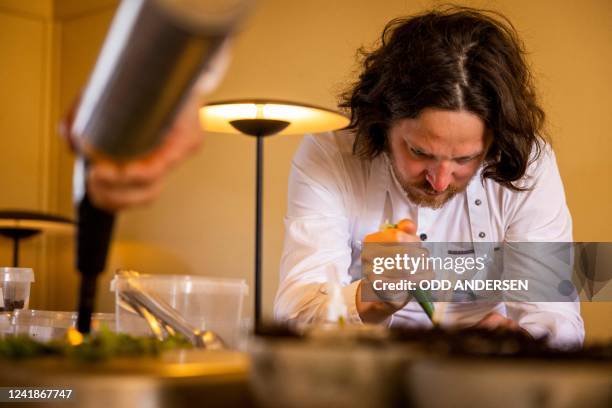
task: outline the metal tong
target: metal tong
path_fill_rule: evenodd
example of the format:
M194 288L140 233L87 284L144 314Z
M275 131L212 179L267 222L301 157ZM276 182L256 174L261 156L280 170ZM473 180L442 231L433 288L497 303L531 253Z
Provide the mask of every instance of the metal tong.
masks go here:
M119 291L119 300L121 306L138 314L143 317L156 337L160 340L172 335L181 334L192 343L195 347L211 350L217 350L226 348L225 344L217 334L209 330L202 331L194 327L188 322L171 306L158 296L145 290L134 278L140 275L134 271L122 271L117 274L127 279L126 280L128 287L127 289Z

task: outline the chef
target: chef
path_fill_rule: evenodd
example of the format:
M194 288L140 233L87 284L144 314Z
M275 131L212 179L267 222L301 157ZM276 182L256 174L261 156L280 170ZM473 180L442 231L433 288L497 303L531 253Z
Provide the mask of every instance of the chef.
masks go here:
M358 79L342 98L341 106L350 112L351 122L346 130L306 136L293 160L289 181L285 242L280 268L280 284L275 302L275 319L308 322L325 321L328 312L327 271L331 266L342 278L342 294L350 322L414 327L431 325L421 307L410 297L401 303L363 298L360 259L364 239L377 240L381 223L406 219L413 221L394 235L397 242L472 242L476 255L491 243L532 242L572 242L572 223L554 153L542 133L545 115L538 103L522 45L512 25L502 16L465 8L449 8L389 22L383 33L379 47L363 55L363 69ZM585 335L578 302L501 302L490 304L450 303L441 323L525 331L535 338L546 337L552 346L569 347L581 344Z

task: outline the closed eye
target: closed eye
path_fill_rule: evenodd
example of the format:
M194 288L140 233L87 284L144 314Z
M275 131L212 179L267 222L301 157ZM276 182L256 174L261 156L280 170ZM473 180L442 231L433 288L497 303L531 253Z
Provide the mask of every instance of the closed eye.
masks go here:
M424 158L422 159L428 158L432 158L432 156L420 150L413 147L410 147L410 150L413 155L418 158Z
M468 156L456 158L455 157L454 161L459 164L466 164L472 161L481 155L477 154L479 155Z

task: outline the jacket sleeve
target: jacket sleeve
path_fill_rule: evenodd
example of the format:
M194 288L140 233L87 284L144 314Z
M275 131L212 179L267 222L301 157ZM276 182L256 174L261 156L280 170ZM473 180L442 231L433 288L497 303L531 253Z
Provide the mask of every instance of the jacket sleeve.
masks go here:
M358 282L350 283L351 279L348 272L351 261L351 252L348 214L351 204L344 201L351 189L342 161L342 157L331 133L318 137L306 135L292 162L289 180L287 214L285 218L285 241L280 266L280 281L274 307L274 315L277 320L291 320L303 322L324 321L327 315L328 300L327 287L327 268L333 268L340 278L344 300L348 310L348 320L352 322L361 322L354 303Z
M508 219L505 241L511 243L540 242L538 243L572 242L572 220L566 203L564 190L553 151L547 146L542 149L540 158L530 165L523 187L530 187L528 191L516 193L516 199L507 201L508 205L507 209ZM506 305L509 317L515 320L534 337L547 336L551 345L564 348L581 345L584 339L584 326L580 311L580 304L578 299L561 302L542 301L538 298L528 302L508 302ZM531 276L547 291L556 290L558 277L571 272L571 270L564 271L549 265L542 266L542 260L534 258L541 265L528 272L539 276ZM524 258L521 262L527 262Z

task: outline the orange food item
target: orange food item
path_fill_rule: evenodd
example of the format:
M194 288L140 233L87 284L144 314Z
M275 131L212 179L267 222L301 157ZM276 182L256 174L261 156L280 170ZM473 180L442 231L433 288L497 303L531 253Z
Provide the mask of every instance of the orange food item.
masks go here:
M415 234L417 229L416 225L412 220L408 219L401 219L397 224L397 228L409 234Z
M416 224L412 221L408 219L402 219L396 224L385 223L378 232L366 235L363 241L367 243L396 242L400 242L399 235L404 234L416 234Z
M395 242L399 242L398 235L404 233L404 232L396 228L387 228L383 230L375 233L366 235L364 240L366 243L370 243Z

